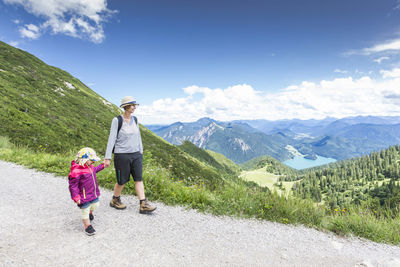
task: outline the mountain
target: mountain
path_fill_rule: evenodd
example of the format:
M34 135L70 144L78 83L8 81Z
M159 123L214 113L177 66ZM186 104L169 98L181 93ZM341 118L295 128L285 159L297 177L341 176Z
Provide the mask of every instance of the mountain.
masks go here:
M322 135L317 137L311 137L297 138L299 144L294 147L300 151L302 145L304 149L309 149L314 153L326 157L334 158L340 160L366 155L372 152L380 150L400 143L400 124L392 124L378 125L361 123L357 124L349 125L342 121L335 121L329 125L329 130L324 129L321 131Z
M8 138L12 143L38 151L66 153L76 152L81 148L87 146L93 147L100 155L104 154L112 118L120 113L119 108L107 101L70 74L58 68L50 66L29 53L0 42L0 135ZM142 125L140 126L145 153L145 161L167 170L173 178L181 179L190 185L202 182L210 188L223 184L226 178L222 176L218 170L211 166L203 164L177 147L166 142Z
M330 118L330 117L320 120L313 119L307 120L294 119L288 120L279 120L275 121L261 120L239 120L233 122L240 122L245 123L256 129L257 129L267 134L271 134L280 131L291 133L300 137L304 136L313 137L318 137L322 135L335 135L336 131L337 131L350 126L359 124L370 125L391 125L400 123L400 116L357 116L355 117L348 117L340 119Z
M297 155L301 155L309 159L314 159L318 155L339 160L343 160L368 154L400 143L400 117L380 116L359 116L339 119L329 118L321 120L297 120L299 119L274 121L260 120L238 120L230 122L218 122L209 118L203 118L193 123L184 123L178 122L165 126L151 126L155 133L169 142L180 145L185 139L199 147L220 153L239 164L256 157L268 155L282 161L289 159Z
M221 172L225 175L240 175L240 167L221 154L211 151L207 151L196 146L189 141L185 140L182 144L177 147L197 159L208 165L210 165L215 168Z
M277 133L273 135L267 135L249 126L248 124L239 122L218 122L209 118L204 118L192 123L183 123L179 122L154 130L156 134L173 144L180 145L187 140L201 148L211 150L224 155L236 163L242 163L255 157L268 154L275 158L282 160L290 158L292 154L285 148L291 141L282 133Z
M314 119L306 120L294 119L288 120L290 119L272 121L266 120L239 120L234 122L240 122L245 123L256 129L257 129L267 134L271 134L278 131L288 131L294 134L313 135L314 130L323 127L324 127L337 120L334 118L325 118L327 119L319 120Z

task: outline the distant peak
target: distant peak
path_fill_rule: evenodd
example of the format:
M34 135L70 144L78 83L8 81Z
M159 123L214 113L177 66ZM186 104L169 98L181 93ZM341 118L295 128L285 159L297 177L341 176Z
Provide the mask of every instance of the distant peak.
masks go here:
M201 124L206 123L214 122L216 121L212 119L207 117L203 117L205 118L202 118L197 121L199 123L203 123Z

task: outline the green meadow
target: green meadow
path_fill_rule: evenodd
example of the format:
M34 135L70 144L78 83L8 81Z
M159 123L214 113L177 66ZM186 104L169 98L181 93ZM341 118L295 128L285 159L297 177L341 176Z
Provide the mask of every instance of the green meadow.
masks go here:
M280 175L278 175L271 173L267 172L267 167L264 167L259 169L248 171L244 171L240 174L240 178L241 178L247 181L252 181L263 187L267 187L268 189L272 191L276 191L279 195L283 194L286 196L290 196L293 185L296 182L287 182L283 181L283 182L279 181L279 179Z

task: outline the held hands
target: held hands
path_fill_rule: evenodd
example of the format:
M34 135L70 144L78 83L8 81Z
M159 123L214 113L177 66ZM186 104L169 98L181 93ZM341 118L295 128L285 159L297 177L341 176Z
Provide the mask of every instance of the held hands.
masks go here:
M111 167L110 166L110 159L104 159L103 163L105 168Z

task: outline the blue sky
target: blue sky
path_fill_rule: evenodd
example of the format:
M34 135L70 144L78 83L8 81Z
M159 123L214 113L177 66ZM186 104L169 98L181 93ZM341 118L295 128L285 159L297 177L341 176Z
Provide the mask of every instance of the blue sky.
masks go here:
M146 124L182 121L194 121L205 116L220 120L248 119L323 118L327 116L339 117L362 115L400 115L400 2L396 0L373 1L369 0L326 1L314 0L259 0L179 1L157 0L106 1L102 0L0 0L0 40L29 52L38 57L46 63L68 71L110 102L118 105L122 96L133 95L141 105L136 112L140 121Z

